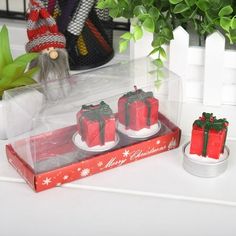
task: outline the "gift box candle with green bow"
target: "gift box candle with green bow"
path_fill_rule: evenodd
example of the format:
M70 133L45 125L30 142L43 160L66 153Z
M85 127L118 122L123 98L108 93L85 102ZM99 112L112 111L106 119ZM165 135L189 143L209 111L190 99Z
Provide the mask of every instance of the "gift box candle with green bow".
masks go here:
M89 148L90 147L96 146L98 145L102 146L106 144L108 142L114 141L115 139L116 127L115 121L115 117L110 107L104 102L99 103L101 104L95 105L90 105L86 106L86 105L82 106L81 110L77 113L77 128L78 132L81 136L82 141L86 142Z
M201 117L197 120L194 121L193 126L191 140L190 150L190 154L195 154L200 156L213 158L215 159L219 159L221 154L224 152L225 143L227 134L228 121L225 119L216 119L216 117L214 117L212 113L206 113L204 112Z
M157 124L158 120L158 116L159 100L154 97L152 92L144 92L143 90L135 88L135 91L133 91L129 92L121 97L118 102L118 114L119 122L123 125L124 125L126 129L129 129L137 131L142 129L145 128L150 128L151 125Z

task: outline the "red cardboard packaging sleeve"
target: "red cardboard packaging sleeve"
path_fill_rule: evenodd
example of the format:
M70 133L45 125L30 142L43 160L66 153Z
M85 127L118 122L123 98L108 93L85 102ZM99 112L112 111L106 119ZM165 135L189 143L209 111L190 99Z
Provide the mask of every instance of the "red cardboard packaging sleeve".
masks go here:
M15 142L13 145L7 145L6 148L7 155L9 162L18 172L22 176L32 189L38 192L58 186L75 180L93 175L97 173L121 166L163 152L171 150L179 146L181 132L180 129L159 112L159 120L162 124L162 128L158 134L146 140L133 140L126 137L120 133L120 143L114 149L98 154L88 153L78 149L73 142L73 136L77 131L77 127L76 125L35 136ZM33 162L30 166L28 159L31 154ZM57 142L53 145L53 140Z

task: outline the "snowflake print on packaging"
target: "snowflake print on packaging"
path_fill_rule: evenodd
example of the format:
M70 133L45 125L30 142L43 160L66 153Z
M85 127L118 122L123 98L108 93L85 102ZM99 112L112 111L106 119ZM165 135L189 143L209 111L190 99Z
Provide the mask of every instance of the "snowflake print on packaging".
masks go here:
M67 180L69 177L70 176L66 175L63 177L63 180Z
M98 168L99 167L103 166L103 162L101 161L97 163Z
M130 151L129 150L125 150L122 154L123 154L123 157L128 157L130 153Z
M87 169L83 169L81 172L81 176L84 177L89 175L90 171L90 169L86 168Z
M44 179L42 185L48 185L52 182L51 179L51 178L46 177L48 178Z

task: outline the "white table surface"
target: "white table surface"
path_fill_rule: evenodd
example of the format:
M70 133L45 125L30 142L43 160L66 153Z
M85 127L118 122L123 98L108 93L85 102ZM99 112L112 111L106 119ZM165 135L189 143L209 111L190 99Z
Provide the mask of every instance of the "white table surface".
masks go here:
M127 165L108 171L56 188L39 193L34 193L24 181L8 163L5 154L5 146L9 141L0 141L0 236L49 236L53 235L62 236L83 235L111 236L115 235L130 236L156 235L165 236L173 235L186 236L192 235L213 236L234 236L236 232L236 226L235 222L236 216L236 141L227 141L231 151L228 170L218 178L206 179L193 176L184 171L182 167L182 145L189 139L184 136L178 149L164 153ZM180 117L185 118L179 122L185 134L189 133L190 123L205 109L200 105L193 105L197 107L190 113L191 104L184 104ZM220 108L212 110L220 115L222 111L232 120L236 117L235 108L225 111ZM125 55L116 55L113 63L128 57ZM230 136L235 137L235 128L230 131Z

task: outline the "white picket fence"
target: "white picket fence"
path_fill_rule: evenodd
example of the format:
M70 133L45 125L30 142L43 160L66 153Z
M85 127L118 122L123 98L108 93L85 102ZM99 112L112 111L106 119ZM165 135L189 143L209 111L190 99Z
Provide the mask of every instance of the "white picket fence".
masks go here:
M216 32L206 38L205 47L195 46L190 46L190 35L181 27L179 27L174 30L174 38L170 43L170 45L165 47L168 55L168 60L165 65L172 71L179 75L183 80L183 102L203 102L204 105L220 106L221 105L236 105L236 50L225 50L225 38L221 33ZM152 50L151 46L152 34L146 33L143 38L135 43L131 43L130 52L132 59L146 56Z
M8 7L10 11L23 12L24 12L24 7L23 0L8 0ZM6 0L0 0L0 10L4 10L5 12L6 8ZM28 4L29 0L26 1L26 6L28 6Z

